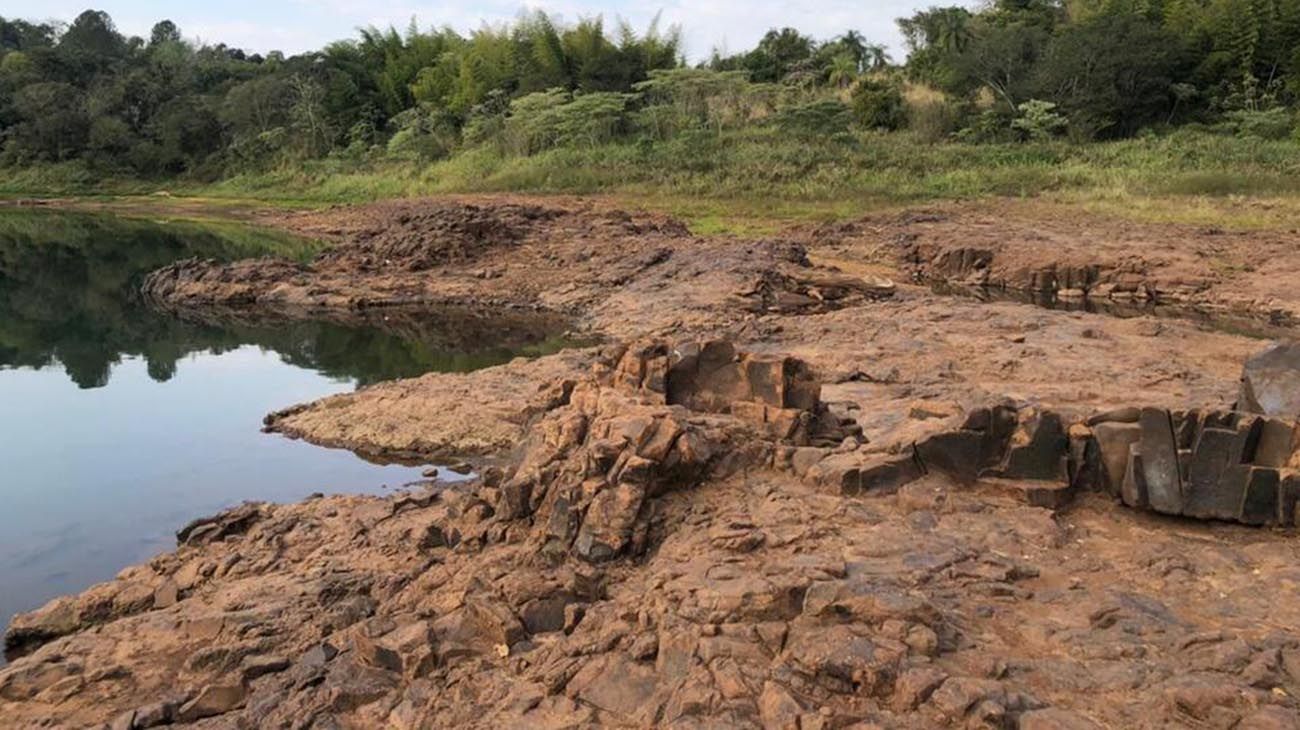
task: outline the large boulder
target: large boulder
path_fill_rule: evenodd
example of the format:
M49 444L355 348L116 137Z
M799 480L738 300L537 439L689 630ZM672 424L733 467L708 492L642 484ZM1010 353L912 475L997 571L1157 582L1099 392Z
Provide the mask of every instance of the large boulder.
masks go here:
M1275 345L1248 360L1244 368L1237 410L1276 417L1291 418L1300 417L1300 342L1287 342Z

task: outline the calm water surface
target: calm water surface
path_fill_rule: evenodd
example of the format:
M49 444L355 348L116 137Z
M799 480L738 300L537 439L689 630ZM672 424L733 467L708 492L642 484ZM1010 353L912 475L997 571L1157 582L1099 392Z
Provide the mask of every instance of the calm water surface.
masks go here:
M292 501L313 493L374 492L419 480L419 468L368 463L345 451L323 449L258 431L266 412L372 382L437 370L468 370L560 348L553 322L492 319L471 312L386 312L361 321L308 322L228 316L185 320L152 310L132 294L145 271L187 256L234 258L270 253L299 258L311 255L311 245L236 228L214 229L117 220L110 217L0 210L0 624L61 594L79 591L174 545L174 531L189 520L247 500Z

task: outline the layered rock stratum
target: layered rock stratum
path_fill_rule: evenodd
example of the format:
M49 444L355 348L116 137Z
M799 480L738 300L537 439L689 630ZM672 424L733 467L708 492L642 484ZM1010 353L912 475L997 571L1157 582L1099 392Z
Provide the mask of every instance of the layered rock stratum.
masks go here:
M587 202L407 201L278 217L276 224L338 241L312 264L184 262L151 276L145 292L161 305L189 315L290 316L464 303L561 315L601 344L464 374L436 374L374 386L268 415L267 430L381 458L472 462L476 478L385 497L328 497L290 505L248 504L183 527L175 551L16 619L5 636L13 663L0 671L0 725L17 727L384 728L498 727L1031 728L1152 727L1288 728L1300 719L1300 603L1290 600L1300 575L1295 523L1296 415L1256 410L1240 400L1242 365L1265 344L1182 316L1117 317L949 297L909 283L917 246L876 247L871 221L760 240L698 236L664 216L632 216Z

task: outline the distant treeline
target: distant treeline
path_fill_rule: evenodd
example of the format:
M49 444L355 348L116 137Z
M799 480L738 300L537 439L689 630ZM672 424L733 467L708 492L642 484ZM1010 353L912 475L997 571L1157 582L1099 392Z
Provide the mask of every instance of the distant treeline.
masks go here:
M464 35L450 29L363 29L357 39L332 43L319 51L292 56L251 54L223 44L195 45L170 20L156 23L148 39L122 36L106 13L87 10L66 26L0 18L0 165L23 166L75 161L93 170L144 177L184 175L199 179L266 170L311 159L431 161L470 147L492 146L502 155L527 155L558 146L628 142L639 144L760 126L811 139L907 129L927 141L1007 142L1065 137L1078 141L1125 137L1149 129L1195 124L1221 132L1276 138L1293 135L1293 109L1300 94L1300 0L995 0L978 11L938 6L899 20L909 51L900 63L854 30L821 42L789 28L769 31L752 50L687 65L678 29L607 27L598 17L564 25L539 12Z

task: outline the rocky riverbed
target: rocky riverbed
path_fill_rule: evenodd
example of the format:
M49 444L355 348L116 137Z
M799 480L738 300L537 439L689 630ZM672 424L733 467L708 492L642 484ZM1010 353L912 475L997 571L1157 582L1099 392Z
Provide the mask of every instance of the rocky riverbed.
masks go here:
M599 344L478 371L385 383L268 415L266 429L379 458L474 464L478 478L390 497L332 497L290 505L250 504L181 529L176 551L15 620L5 637L12 664L0 671L0 725L18 727L370 728L481 727L1061 728L1134 727L1292 728L1300 721L1300 603L1300 544L1294 529L1298 440L1282 355L1255 359L1243 390L1242 366L1269 344L1178 318L1126 318L941 296L911 282L939 275L1012 287L1000 260L1031 268L1030 285L1111 297L1140 271L1135 293L1261 316L1296 310L1272 269L1259 274L1257 242L1293 262L1295 241L1281 232L1218 235L1144 248L1102 226L1094 260L1058 226L1004 218L1002 235L974 209L915 213L791 231L760 240L694 235L670 217L629 214L587 201L473 199L405 202L269 216L268 223L336 242L312 263L185 261L149 276L143 293L160 306L197 315L289 317L302 312L364 313L458 304L561 316ZM1217 258L1194 287L1183 286L1212 242Z

